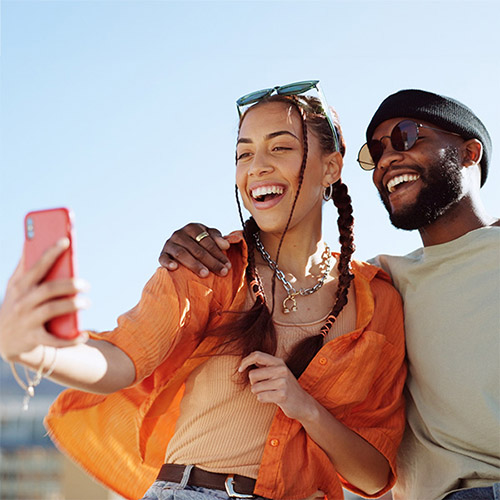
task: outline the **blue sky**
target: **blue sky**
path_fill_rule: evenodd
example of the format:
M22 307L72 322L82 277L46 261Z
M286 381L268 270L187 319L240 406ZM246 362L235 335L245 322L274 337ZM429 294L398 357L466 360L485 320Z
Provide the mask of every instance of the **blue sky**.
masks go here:
M381 252L405 253L420 245L419 234L393 230L368 175L355 162L368 121L382 99L401 88L421 88L452 96L470 106L482 119L492 135L494 150L489 178L482 191L486 207L492 215L500 215L498 152L500 133L500 64L499 3L492 1L277 1L105 1L45 1L1 0L1 63L0 297L21 253L24 215L28 210L60 206L71 206L76 216L79 274L90 282L92 307L82 314L82 327L99 330L112 328L117 315L135 305L145 282L157 267L157 257L166 238L177 228L190 221L203 221L227 232L240 227L234 200L234 150L237 122L234 100L249 91L305 79L320 79L328 101L338 110L348 146L343 176L349 187L355 204L357 257L362 260ZM326 211L325 238L333 248L336 240L334 211Z

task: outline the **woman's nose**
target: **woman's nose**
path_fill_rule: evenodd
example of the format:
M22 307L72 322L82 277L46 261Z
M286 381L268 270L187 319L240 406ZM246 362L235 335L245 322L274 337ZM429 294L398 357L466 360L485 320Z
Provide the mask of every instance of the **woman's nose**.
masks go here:
M267 173L273 170L273 167L269 157L263 153L256 153L252 162L249 169L248 174L251 175L259 176L263 174Z

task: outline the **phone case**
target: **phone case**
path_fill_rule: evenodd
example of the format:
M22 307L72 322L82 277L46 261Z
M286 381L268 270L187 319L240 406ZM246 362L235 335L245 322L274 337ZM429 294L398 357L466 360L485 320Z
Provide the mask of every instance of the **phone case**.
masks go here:
M30 269L50 247L54 245L60 238L67 237L70 241L70 246L59 258L45 277L44 281L76 277L75 238L72 211L66 208L51 209L29 212L25 217L25 260L24 265L26 270ZM74 312L50 320L46 325L47 330L55 336L67 339L75 338L79 334L78 321L78 314Z

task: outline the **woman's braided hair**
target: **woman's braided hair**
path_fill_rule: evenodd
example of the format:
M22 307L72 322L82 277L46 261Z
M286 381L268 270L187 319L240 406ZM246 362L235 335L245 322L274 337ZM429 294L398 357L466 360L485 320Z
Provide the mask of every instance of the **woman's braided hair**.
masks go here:
M244 222L241 206L236 187L236 198L240 217L243 227L243 233L248 249L248 262L246 270L246 279L255 297L255 302L250 310L238 315L237 319L224 326L223 331L218 333L224 337L223 346L232 346L237 353L244 357L256 350L275 355L277 347L276 332L272 318L274 307L274 300L276 281L276 273L273 277L271 294L272 301L269 309L256 269L255 258L255 243L254 234L260 230L252 216ZM327 321L318 335L304 339L295 346L286 362L291 371L298 378L322 346L326 335L347 302L349 289L353 276L350 270L350 260L354 251L353 234L353 221L351 200L346 185L339 179L332 187L332 199L339 213L337 222L340 236L341 249L338 264L338 285L335 302ZM273 96L260 102L283 102L294 107L301 117L303 134L303 157L298 180L298 187L286 226L279 244L275 260L277 263L284 237L290 224L301 188L307 163L308 145L308 125L318 138L324 153L335 152L335 144L332 131L319 100L313 97L297 96ZM337 115L334 111L334 119L339 141L340 154L345 155L345 145ZM240 127L245 117L244 113L240 120Z

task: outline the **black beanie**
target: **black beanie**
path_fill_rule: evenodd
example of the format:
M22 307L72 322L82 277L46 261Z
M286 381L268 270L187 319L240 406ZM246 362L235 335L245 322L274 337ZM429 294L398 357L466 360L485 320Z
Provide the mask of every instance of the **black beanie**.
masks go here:
M466 140L474 138L478 139L483 145L483 154L481 162L481 187L487 178L489 162L491 156L492 146L490 135L484 125L471 109L454 99L422 90L402 90L385 98L375 113L366 131L367 142L370 141L377 126L389 119L400 117L416 118L431 123L444 130L457 133Z

